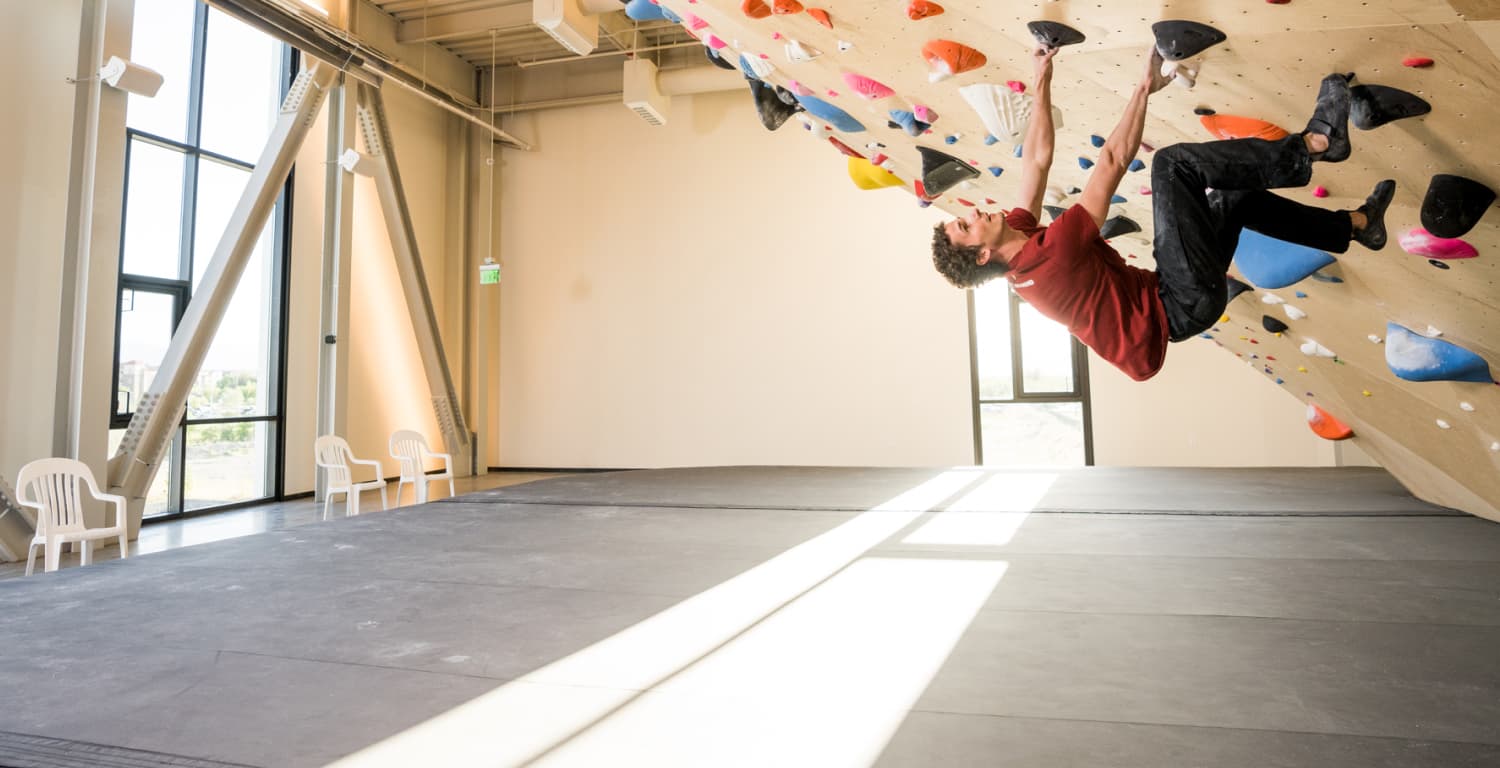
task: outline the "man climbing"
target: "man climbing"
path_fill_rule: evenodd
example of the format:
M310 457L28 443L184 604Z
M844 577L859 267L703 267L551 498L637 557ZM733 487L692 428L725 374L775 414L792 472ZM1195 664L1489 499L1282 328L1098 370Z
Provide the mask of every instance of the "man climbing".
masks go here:
M1152 169L1156 272L1131 267L1099 235L1113 196L1140 146L1149 96L1169 83L1174 75L1162 75L1162 55L1153 47L1145 76L1139 81L1120 120L1102 148L1080 200L1044 228L1037 220L1052 159L1054 130L1049 109L1053 50L1037 49L1034 116L1024 140L1018 206L1001 216L979 212L935 226L932 257L939 272L958 288L972 287L1004 274L1018 295L1046 316L1062 324L1099 355L1139 382L1153 377L1163 365L1167 344L1193 337L1217 323L1229 299L1226 276L1242 228L1325 251L1344 253L1352 239L1375 251L1385 246L1384 213L1394 194L1394 181L1381 181L1359 210L1330 212L1270 194L1267 189L1304 186L1310 179L1312 161L1339 162L1349 157L1350 90L1346 76L1333 74L1322 81L1314 113L1303 132L1275 141L1245 139L1173 145L1157 151Z

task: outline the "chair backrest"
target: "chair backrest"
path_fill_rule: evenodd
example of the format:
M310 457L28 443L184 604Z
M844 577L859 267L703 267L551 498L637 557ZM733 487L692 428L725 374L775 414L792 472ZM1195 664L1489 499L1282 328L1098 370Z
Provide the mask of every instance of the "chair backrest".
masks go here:
M409 479L415 478L423 474L423 454L429 452L424 438L420 433L410 430L398 430L390 436L389 444L391 455L400 461L402 475Z
M324 435L315 439L315 463L326 470L328 486L332 488L348 487L351 482L351 472L348 460L352 458L352 451L345 440L340 437L332 435Z
M33 461L22 467L18 475L18 500L23 504L39 507L35 531L39 534L44 534L85 529L79 488L82 481L94 486L91 470L82 462L68 458L47 458Z

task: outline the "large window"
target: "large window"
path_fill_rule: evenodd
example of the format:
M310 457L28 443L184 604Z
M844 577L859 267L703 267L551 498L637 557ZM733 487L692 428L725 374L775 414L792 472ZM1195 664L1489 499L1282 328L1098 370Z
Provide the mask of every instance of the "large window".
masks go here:
M1092 464L1085 349L1060 325L1044 317L1012 291L1008 280L993 280L971 292L974 348L976 435L976 462L996 466L1075 466Z
M110 451L114 452L138 403L156 375L175 328L204 275L273 126L292 63L288 47L197 0L135 0L132 59L163 74L165 82L155 98L130 97L127 115L126 201L124 210ZM147 499L146 517L160 517L276 496L279 366L282 345L281 302L284 267L284 199L262 233L192 387L185 414Z

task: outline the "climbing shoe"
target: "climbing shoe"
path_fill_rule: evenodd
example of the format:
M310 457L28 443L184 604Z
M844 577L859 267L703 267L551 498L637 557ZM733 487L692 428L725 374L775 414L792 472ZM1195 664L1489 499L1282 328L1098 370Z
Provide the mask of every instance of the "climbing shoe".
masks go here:
M1306 127L1305 131L1326 136L1329 142L1327 150L1315 155L1312 159L1328 162L1339 162L1348 158L1351 150L1349 141L1348 122L1351 99L1348 77L1335 73L1327 76L1322 81L1314 112Z
M1381 250L1387 244L1387 232L1384 219L1385 213L1393 197L1396 185L1394 180L1387 179L1379 182L1363 204L1357 210L1366 217L1366 225L1361 229L1354 232L1354 240L1373 251Z

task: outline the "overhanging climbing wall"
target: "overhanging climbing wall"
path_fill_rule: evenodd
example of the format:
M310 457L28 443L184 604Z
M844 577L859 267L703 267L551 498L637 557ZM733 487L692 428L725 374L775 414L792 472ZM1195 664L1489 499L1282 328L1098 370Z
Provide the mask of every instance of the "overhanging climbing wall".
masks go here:
M1355 208L1380 178L1399 183L1387 220L1391 243L1378 254L1356 245L1332 262L1282 287L1238 261L1231 273L1256 287L1231 301L1227 316L1197 344L1218 344L1247 362L1247 374L1271 378L1310 409L1310 427L1335 437L1342 422L1360 446L1421 497L1500 521L1500 388L1475 366L1500 360L1500 215L1491 206L1459 243L1404 251L1400 239L1422 225L1422 203L1433 175L1451 173L1500 190L1500 0L1206 0L1153 5L1129 0L1000 3L987 0L661 0L659 5L731 64L738 63L766 84L797 93L807 112L779 127L786 139L829 142L827 164L806 173L848 173L863 187L899 186L911 193L923 174L921 147L955 156L978 172L930 201L953 214L1013 206L1019 166L1012 134L1027 105L1015 86L1030 82L1031 21L1058 20L1084 34L1085 41L1065 47L1056 59L1053 98L1061 113L1048 204L1071 206L1098 151L1091 137L1108 136L1143 68L1155 21L1186 18L1220 28L1229 38L1184 65L1198 74L1191 90L1180 82L1152 98L1145 138L1150 147L1212 139L1202 113L1229 124L1241 116L1300 131L1310 112L1320 78L1331 72L1354 72L1357 84L1389 86L1417 95L1431 104L1431 113L1353 132L1353 157L1343 164L1315 163L1312 185L1283 195L1328 207ZM1151 266L1150 150L1143 149L1137 171L1126 175L1113 213L1141 223L1145 231L1114 237L1114 247L1143 267ZM954 75L935 78L933 59L956 62ZM829 137L882 167L850 160ZM1000 107L984 120L971 104L987 101ZM627 12L639 14L648 0L633 0Z

